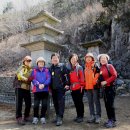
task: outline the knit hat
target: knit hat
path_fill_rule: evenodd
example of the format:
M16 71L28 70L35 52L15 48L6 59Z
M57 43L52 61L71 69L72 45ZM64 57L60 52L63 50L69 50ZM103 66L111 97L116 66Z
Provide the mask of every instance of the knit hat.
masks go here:
M97 60L100 60L101 56L105 56L109 61L110 59L109 55L105 54L99 54L97 58L99 59Z
M37 65L39 61L43 61L45 64L45 59L43 57L39 57L36 61L36 63Z

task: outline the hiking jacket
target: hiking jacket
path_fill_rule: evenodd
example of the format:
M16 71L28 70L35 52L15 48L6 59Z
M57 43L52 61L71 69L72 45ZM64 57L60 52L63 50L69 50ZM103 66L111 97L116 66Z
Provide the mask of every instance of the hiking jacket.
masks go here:
M73 91L80 89L83 89L84 87L84 74L82 66L81 67L78 63L73 69L69 63L67 67L67 68L69 71L70 85L70 89Z
M31 82L32 78L30 77L32 70L31 68L24 65L22 65L17 71L16 75L18 79L19 82L20 80L21 84L20 88L27 90L30 90ZM29 80L27 81L23 80L26 78Z
M32 83L33 85L32 89L33 93L38 92L44 92L44 91L48 92L49 90L49 85L51 81L51 76L49 70L45 67L41 68L43 69L41 71L38 67L34 69L33 70L31 76L32 77L33 77ZM41 84L44 84L44 88L43 89L39 89L39 85Z
M60 63L59 64L54 66L53 64L50 68L51 78L51 82L50 87L52 90L55 89L62 89L63 90L65 86L65 85L69 85L69 74L67 69L65 65Z
M100 74L101 72L104 80L105 81L107 82L107 84L106 86L111 86L111 85L115 80L117 77L117 73L115 69L112 64L104 64L106 65L102 65L100 69ZM109 70L111 75L109 75L108 68L109 66ZM108 66L108 67L107 68L107 66Z
M94 89L94 87L97 83L99 75L100 70L99 69L97 65L96 67L96 65L93 60L91 63L86 64L84 72L85 74L85 89L88 90Z

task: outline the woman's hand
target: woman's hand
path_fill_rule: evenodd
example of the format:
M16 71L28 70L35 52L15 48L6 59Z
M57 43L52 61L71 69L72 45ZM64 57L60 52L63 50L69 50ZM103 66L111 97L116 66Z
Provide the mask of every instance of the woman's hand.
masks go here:
M28 81L28 78L24 77L23 78L24 81Z
M65 87L66 90L69 90L69 86L67 84Z
M106 81L102 81L101 84L102 88L103 87L108 83Z
M43 89L44 88L44 84L39 84L39 89Z

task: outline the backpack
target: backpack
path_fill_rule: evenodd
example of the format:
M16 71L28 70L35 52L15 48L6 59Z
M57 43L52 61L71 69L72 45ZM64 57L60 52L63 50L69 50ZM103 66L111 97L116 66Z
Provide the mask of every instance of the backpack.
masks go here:
M96 73L100 73L100 71L99 67L97 63L95 63L93 67L92 68L92 69L94 73L94 78Z
M92 69L94 73L94 78L96 74L99 73L100 73L100 69L97 63L95 63L93 67L92 68ZM97 83L94 87L94 89L99 89L100 87L99 83L97 81Z
M18 80L18 78L16 74L13 81L13 88L21 88L21 86L22 82Z

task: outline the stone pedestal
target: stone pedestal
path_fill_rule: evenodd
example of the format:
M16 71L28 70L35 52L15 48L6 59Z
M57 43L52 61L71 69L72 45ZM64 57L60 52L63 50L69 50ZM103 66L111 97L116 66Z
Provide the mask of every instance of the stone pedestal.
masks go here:
M99 39L98 40L94 40L94 41L87 42L82 44L83 47L86 48L88 52L90 52L93 53L96 59L99 54L99 46L101 46L103 44L103 41ZM96 60L97 60L97 59Z

